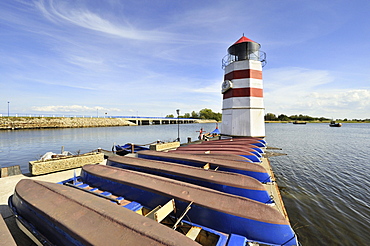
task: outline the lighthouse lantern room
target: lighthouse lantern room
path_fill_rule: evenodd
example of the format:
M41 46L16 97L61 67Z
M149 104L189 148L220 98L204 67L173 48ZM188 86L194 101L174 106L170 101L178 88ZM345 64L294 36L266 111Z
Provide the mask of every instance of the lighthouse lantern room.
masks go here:
M228 53L223 59L222 64L224 71L224 80L222 84L223 103L222 112L222 129L221 134L225 136L240 137L265 137L264 111L263 94L262 68L265 64L265 53L259 49L261 45L247 38L243 35L240 39L228 48Z

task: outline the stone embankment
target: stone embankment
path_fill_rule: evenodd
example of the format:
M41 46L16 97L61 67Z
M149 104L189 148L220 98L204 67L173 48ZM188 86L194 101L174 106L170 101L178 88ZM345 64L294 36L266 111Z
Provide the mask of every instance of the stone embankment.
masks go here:
M6 130L29 129L33 129L56 128L71 128L94 127L124 126L137 125L133 123L120 118L77 118L73 117L69 118L59 117L0 117L0 130Z

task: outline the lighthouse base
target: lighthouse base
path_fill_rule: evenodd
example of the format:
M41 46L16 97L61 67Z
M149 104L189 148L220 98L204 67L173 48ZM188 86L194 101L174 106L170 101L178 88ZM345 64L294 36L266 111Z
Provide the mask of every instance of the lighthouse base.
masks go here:
M264 109L258 108L242 108L238 109L224 109L222 113L222 128L221 135L227 136L238 137L265 137Z

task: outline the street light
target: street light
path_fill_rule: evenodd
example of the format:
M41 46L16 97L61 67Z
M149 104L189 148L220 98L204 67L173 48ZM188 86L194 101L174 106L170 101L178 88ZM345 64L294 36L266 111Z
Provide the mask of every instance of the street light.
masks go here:
M179 123L179 117L180 109L178 109L176 110L177 114L177 118L178 130L178 136L177 141L180 142L180 138Z
M9 106L10 102L8 100L8 118L9 116Z

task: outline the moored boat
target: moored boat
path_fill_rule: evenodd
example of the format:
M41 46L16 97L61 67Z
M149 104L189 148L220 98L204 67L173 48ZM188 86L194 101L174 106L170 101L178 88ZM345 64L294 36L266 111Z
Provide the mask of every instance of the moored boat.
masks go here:
M306 122L302 121L294 121L293 124L306 124Z
M268 204L273 204L273 199L261 182L251 177L245 175L209 169L208 166L201 168L162 161L158 161L124 156L117 156L111 157L107 160L107 165L130 170L138 171L170 178L210 188L231 194L237 195Z
M257 163L261 162L260 157L253 153L245 150L240 149L228 148L217 148L213 149L209 148L201 149L185 148L183 149L178 149L169 151L169 152L180 153L199 154L230 154L239 155L245 157L251 161Z
M340 123L336 123L335 121L331 121L329 125L331 127L340 127L343 125Z
M175 231L154 221L144 217L127 209L122 208L116 204L74 188L53 183L23 179L16 186L14 195L9 198L9 205L16 216L17 222L26 233L32 232L32 238L39 245L128 245L199 245L199 244Z
M42 238L57 245L112 245L134 245L138 244L143 245L196 245L183 235L160 224L156 224L146 218L137 216L133 211L158 221L166 221L170 227L175 229L179 226L185 225L189 228L183 234L188 234L198 243L202 245L227 245L244 246L248 242L255 242L267 245L297 245L297 239L287 219L276 209L268 205L242 197L228 194L199 186L159 176L102 165L85 165L83 169L80 179L76 178L60 182L70 187L40 181L23 180L17 185L15 193L9 200L9 204L16 215L32 228L37 228L38 235ZM96 196L92 195L94 189L99 191ZM127 230L130 234L134 230L134 235L127 235ZM160 209L157 205L163 205L164 209ZM72 187L79 187L75 191ZM193 236L191 230L196 231Z
M157 160L177 163L199 167L204 167L205 165L209 165L209 168L213 170L217 168L217 170L224 171L246 175L254 178L263 183L271 182L271 178L265 168L260 165L256 163L245 162L245 161L230 160L222 159L226 156L231 156L234 158L238 158L238 155L228 155L227 152L222 152L218 156L215 152L215 154L193 154L189 151L182 153L178 151L165 152L147 151L138 151L138 157L146 159ZM239 156L243 159L245 157Z
M202 142L202 144L230 144L234 143L241 144L252 144L257 146L258 147L266 147L267 142L263 139L258 138L242 137L238 137L236 138L229 138Z
M203 151L212 150L244 150L250 152L258 157L262 157L263 151L262 149L252 145L231 145L223 144L225 145L219 144L220 145L214 144L210 145L202 144L190 144L190 145L178 147L177 150L205 150Z
M242 143L234 142L224 142L218 143L220 142L213 143L209 142L202 142L202 144L197 144L187 145L190 146L204 146L201 148L208 147L215 147L234 148L247 148L257 152L263 154L264 152L265 147L259 147L255 145ZM213 140L212 142L214 142Z
M134 144L130 143L128 143L124 145L116 145L114 146L116 154L123 156L128 154L131 153L136 153L137 151L148 150L149 150L149 148L144 146Z

